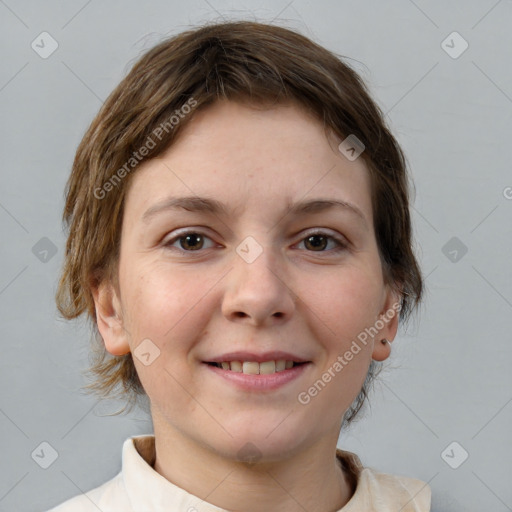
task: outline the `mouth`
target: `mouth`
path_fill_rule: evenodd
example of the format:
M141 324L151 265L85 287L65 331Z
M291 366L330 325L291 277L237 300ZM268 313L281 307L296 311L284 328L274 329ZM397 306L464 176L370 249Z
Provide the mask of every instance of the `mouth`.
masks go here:
M203 364L215 378L219 378L229 385L245 392L272 392L291 383L307 373L309 368L312 367L312 361L296 361L292 359L268 359L268 356L252 357L246 360L242 358L234 359L230 356L228 360L216 361L204 361ZM254 361L257 357L261 361Z
M277 373L289 370L295 367L304 365L309 363L309 361L295 361L287 359L278 359L276 360L261 361L261 362L247 360L217 361L205 361L206 364L215 367L232 372L250 375L265 375Z
M307 374L313 365L312 361L293 353L280 351L253 352L245 351L236 351L210 357L202 362L214 378L219 378L228 384L246 392L257 392L274 391L289 384Z

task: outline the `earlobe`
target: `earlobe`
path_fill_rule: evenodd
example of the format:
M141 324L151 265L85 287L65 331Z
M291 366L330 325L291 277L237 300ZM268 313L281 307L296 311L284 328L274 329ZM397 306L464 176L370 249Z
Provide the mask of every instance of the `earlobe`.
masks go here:
M391 342L385 338L375 339L374 345L374 349L372 355L372 359L376 361L383 361L389 357L391 353Z
M120 301L114 288L110 282L104 281L97 286L91 287L91 291L94 299L96 314L96 320L98 328L104 342L106 350L113 355L120 356L130 352L128 334L123 325L123 318Z

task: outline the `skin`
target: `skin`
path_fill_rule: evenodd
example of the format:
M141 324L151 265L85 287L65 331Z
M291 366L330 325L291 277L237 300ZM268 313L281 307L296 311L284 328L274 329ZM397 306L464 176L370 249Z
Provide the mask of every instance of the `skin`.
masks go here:
M355 491L334 458L342 417L360 391L372 358L380 361L389 357L390 345L381 343L381 338L394 339L399 324L396 314L306 406L298 402L297 396L316 382L351 345L357 335L372 325L400 299L384 282L373 225L369 173L362 157L351 162L336 149L341 139L326 136L321 124L292 103L267 109L255 109L240 103L220 101L195 115L177 140L161 157L144 163L133 177L125 203L119 267L119 290L106 281L94 290L98 325L107 350L116 356L134 351L145 338L159 348L161 354L147 366L134 356L137 372L150 399L156 442L156 471L175 484L217 506L244 512L267 510L328 512L343 507ZM208 369L202 362L235 349L252 351L285 350L312 361L299 378L272 392L241 391ZM157 214L146 224L141 218L146 210L170 195L212 197L234 209L226 216L175 210ZM363 213L367 227L348 211L335 209L300 217L287 215L286 202L314 198L338 198L355 204ZM264 251L250 264L236 253L237 246L251 235ZM331 238L318 249L307 241L313 228L345 239L346 249L336 252L337 243ZM237 453L249 441L258 449L260 459L252 464L241 462ZM199 231L207 238L191 240L192 251L183 238L175 239L179 227Z

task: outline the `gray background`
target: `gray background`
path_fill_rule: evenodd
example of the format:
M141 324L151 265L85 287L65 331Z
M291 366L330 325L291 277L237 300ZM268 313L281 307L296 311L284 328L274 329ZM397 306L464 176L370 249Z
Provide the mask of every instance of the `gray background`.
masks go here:
M83 322L67 323L59 320L53 300L65 243L60 221L64 187L78 142L103 101L124 75L135 58L162 38L211 19L244 18L271 21L297 29L329 48L354 60L349 61L365 78L408 157L416 189L413 216L418 256L427 279L427 296L418 318L396 337L391 358L363 418L341 437L338 446L357 452L364 463L385 472L414 476L431 484L435 511L512 511L512 450L510 438L512 419L512 390L510 321L512 310L512 175L509 155L512 113L512 1L360 1L254 0L236 3L222 0L169 1L0 1L1 65L0 69L1 147L0 225L1 239L0 303L2 339L0 365L1 403L0 511L40 511L109 480L120 470L122 442L129 436L151 432L151 423L141 410L125 416L109 416L116 408L116 403L101 403L80 391L88 355L89 334ZM30 47L43 30L49 32L60 46L45 60ZM42 469L30 454L45 440L59 453L49 469ZM441 43L456 30L470 45L457 59L448 54ZM459 443L446 459L453 465L460 463L463 448L470 457L455 470L440 455L452 441ZM462 49L460 41L447 39L454 52ZM41 252L50 242L56 246L56 254Z

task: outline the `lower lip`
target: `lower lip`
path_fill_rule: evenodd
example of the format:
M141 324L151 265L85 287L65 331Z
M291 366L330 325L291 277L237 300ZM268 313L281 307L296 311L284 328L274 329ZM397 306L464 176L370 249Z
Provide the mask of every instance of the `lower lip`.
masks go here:
M205 363L208 369L240 388L244 390L254 390L258 391L273 390L278 388L296 379L304 373L311 363L308 362L300 365L271 374L245 374L241 372L236 372L231 370L227 370Z

